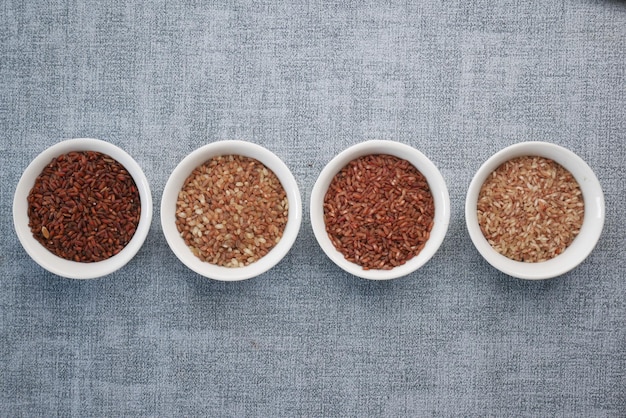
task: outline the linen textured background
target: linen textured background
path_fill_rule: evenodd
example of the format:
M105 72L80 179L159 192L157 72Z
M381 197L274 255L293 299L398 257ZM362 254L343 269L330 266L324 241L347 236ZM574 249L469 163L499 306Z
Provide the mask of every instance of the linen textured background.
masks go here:
M0 415L9 416L602 416L626 416L626 227L626 1L522 0L281 2L192 1L4 1L0 2L0 215ZM243 139L263 145L281 157L294 173L304 200L303 224L293 249L279 265L260 277L237 283L222 283L197 276L178 261L165 242L159 220L160 195L170 173L184 156L201 145L223 139ZM19 243L12 225L12 195L23 170L38 153L62 139L93 136L122 147L140 163L151 185L156 210L145 245L128 265L108 277L88 281L67 280L48 273L31 261ZM365 139L391 139L417 147L434 161L448 183L452 207L451 226L438 254L418 272L391 282L371 282L346 274L327 259L315 241L308 216L310 191L319 172L336 153ZM564 146L581 156L597 174L606 194L607 216L603 235L591 256L571 273L548 281L530 282L511 278L490 267L473 247L465 227L463 211L466 190L475 171L488 157L508 145L527 140L545 140Z

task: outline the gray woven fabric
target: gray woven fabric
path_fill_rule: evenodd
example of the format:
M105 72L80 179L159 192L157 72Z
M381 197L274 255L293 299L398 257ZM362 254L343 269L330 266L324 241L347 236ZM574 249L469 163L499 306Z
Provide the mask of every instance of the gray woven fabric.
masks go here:
M55 2L49 0L33 2L5 1L0 4L0 125L2 166L0 184L0 416L516 416L626 416L626 267L624 262L626 205L626 3L619 1L517 1L335 2L280 4L273 2ZM303 224L293 249L279 265L260 277L239 283L218 283L191 272L172 254L161 232L158 207L165 182L177 163L194 148L221 139L245 139L262 145L279 155L294 172L305 202ZM26 255L12 227L12 196L22 171L39 152L62 139L93 136L121 146L140 163L150 182L156 209L146 245L128 265L108 277L89 281L65 280L44 271ZM388 282L371 282L347 275L322 254L310 229L308 197L318 173L333 156L350 145L371 138L396 140L419 148L439 167L449 186L453 214L448 234L437 255L414 275ZM467 186L481 163L504 146L527 140L548 140L573 150L595 170L606 192L607 216L604 232L592 256L572 272L550 281L531 282L510 278L490 267L473 247L464 224L463 207Z

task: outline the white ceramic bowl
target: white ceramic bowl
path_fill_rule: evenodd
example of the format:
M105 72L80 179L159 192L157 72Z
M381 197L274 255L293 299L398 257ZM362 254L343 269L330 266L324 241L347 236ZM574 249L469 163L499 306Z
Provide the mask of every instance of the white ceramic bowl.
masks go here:
M27 167L18 183L14 196L13 209L13 215L15 230L22 245L31 258L43 268L59 276L76 279L92 279L110 274L127 264L135 255L143 244L148 233L152 218L152 199L149 184L141 168L133 158L123 150L112 144L101 140L89 138L78 138L63 141L52 146L40 153ZM73 151L95 151L107 154L124 166L132 176L137 186L141 201L141 217L135 233L130 241L122 251L110 258L102 261L90 263L82 263L68 260L58 257L43 246L34 238L29 227L28 208L27 197L36 179L45 167L56 157Z
M161 220L163 231L169 246L182 263L200 275L210 278L223 281L234 281L248 279L262 274L277 264L288 252L294 243L299 231L302 215L302 206L300 193L295 179L289 169L280 158L262 146L250 142L234 140L228 140L211 143L195 150L182 160L171 174L163 192L161 204ZM176 226L176 204L179 193L183 186L185 181L194 169L210 159L221 155L239 155L256 159L277 175L286 193L289 205L288 220L282 237L276 246L267 254L255 262L243 267L233 268L220 266L202 261L192 253L181 236Z
M591 168L577 155L565 148L551 143L543 142L525 142L510 146L493 155L480 167L470 184L467 195L465 209L466 222L469 234L475 246L488 263L502 272L517 278L535 280L552 278L564 274L579 265L591 252L595 246L602 232L605 216L605 203L602 189L598 180ZM515 261L502 255L492 248L481 232L478 222L477 209L477 203L480 190L488 175L503 163L511 159L522 156L539 156L554 160L570 172L579 184L582 192L585 210L582 227L579 234L565 251L556 257L545 262L531 263Z
M310 209L311 222L314 234L321 248L332 261L345 271L362 278L376 280L382 280L393 279L407 275L415 271L425 264L436 252L442 243L448 228L450 216L450 205L449 196L446 184L438 169L423 153L408 145L392 141L382 140L371 140L354 145L343 151L331 160L321 172L312 190ZM434 199L435 212L434 223L430 236L425 246L419 254L405 263L390 270L364 270L362 266L348 261L333 245L327 233L324 218L323 202L328 188L335 175L352 160L371 154L383 154L392 155L408 161L422 173L427 181Z

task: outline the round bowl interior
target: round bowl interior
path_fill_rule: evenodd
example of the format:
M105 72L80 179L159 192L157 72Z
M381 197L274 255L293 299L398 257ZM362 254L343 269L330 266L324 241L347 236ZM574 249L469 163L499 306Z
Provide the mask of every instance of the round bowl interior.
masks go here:
M310 209L311 222L314 234L321 248L332 261L345 271L362 278L376 280L386 280L405 276L415 271L427 262L436 252L443 241L448 228L450 217L450 205L449 196L446 184L438 169L425 155L411 146L392 141L378 140L373 140L360 143L346 149L330 161L321 172L312 190ZM372 154L383 154L392 155L408 161L422 173L427 181L434 199L435 212L434 223L430 236L425 246L419 254L402 265L389 270L364 270L361 266L347 260L333 245L327 233L325 225L323 205L325 195L330 184L336 174L351 161L360 157Z
M22 245L31 258L46 270L63 277L77 279L91 279L107 275L119 269L129 262L142 246L147 236L152 218L152 199L149 184L141 168L133 158L123 150L112 144L101 140L89 138L77 138L60 142L45 150L36 157L25 170L19 181L15 192L13 206L13 216L16 233ZM55 255L38 242L33 236L29 227L28 208L27 197L37 178L45 167L57 156L68 153L73 151L97 151L108 155L123 165L131 175L137 186L141 201L141 214L139 223L133 237L123 250L111 258L102 261L91 263L82 263L63 259Z
M301 196L295 179L289 169L279 157L263 147L249 142L232 140L212 143L197 149L182 160L171 174L164 189L161 204L161 221L164 234L171 249L183 264L200 275L213 279L224 281L234 281L248 279L262 274L278 263L288 252L294 243L300 228L302 213ZM276 246L271 249L269 253L255 262L243 267L233 268L220 266L202 261L192 253L181 236L176 226L176 204L179 193L183 186L185 181L194 169L210 159L221 155L239 155L256 159L276 174L286 193L289 205L288 214L288 220L282 237Z
M472 180L467 193L465 209L466 222L469 234L475 246L482 256L495 268L511 276L523 279L536 280L552 278L564 274L577 266L588 256L595 246L602 232L605 215L605 204L602 189L598 180L591 168L577 155L565 148L551 143L543 142L524 142L507 147L490 157L479 169ZM516 261L502 255L492 248L481 232L478 222L477 209L477 203L480 190L488 175L505 162L513 158L524 156L539 156L554 160L570 172L579 184L582 192L585 211L581 230L570 246L560 255L545 262L529 263Z

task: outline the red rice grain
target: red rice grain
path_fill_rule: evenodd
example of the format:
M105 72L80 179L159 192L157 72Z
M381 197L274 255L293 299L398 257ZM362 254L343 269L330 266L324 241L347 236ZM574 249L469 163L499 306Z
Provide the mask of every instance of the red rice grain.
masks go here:
M429 238L434 221L434 201L426 179L414 166L407 161L394 156L382 154L375 154L358 158L350 162L333 178L324 199L324 216L327 232L332 243L344 256L347 260L362 266L364 270L375 269L388 270L405 263L421 251Z
M80 151L61 155L51 161L37 178L27 198L28 206L29 226L34 237L38 241L54 254L64 259L85 263L101 261L116 255L126 246L133 236L139 222L141 209L139 192L132 177L121 164L106 154L93 151Z

